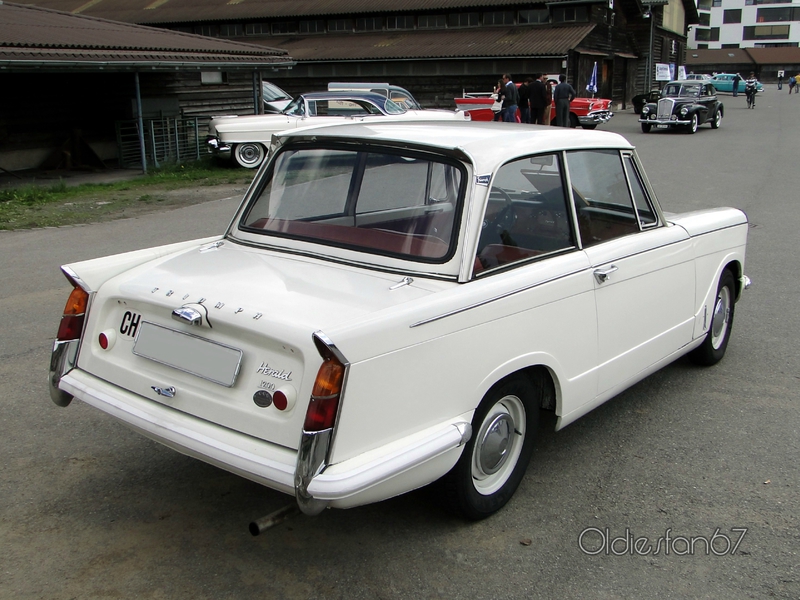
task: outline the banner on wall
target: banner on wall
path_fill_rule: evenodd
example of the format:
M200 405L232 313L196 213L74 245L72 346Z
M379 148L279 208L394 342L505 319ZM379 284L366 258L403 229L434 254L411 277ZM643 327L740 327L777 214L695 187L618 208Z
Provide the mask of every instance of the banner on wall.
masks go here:
M655 78L658 81L668 81L672 80L672 76L670 67L672 66L674 69L674 64L672 65L667 64L663 63L656 63L656 67Z

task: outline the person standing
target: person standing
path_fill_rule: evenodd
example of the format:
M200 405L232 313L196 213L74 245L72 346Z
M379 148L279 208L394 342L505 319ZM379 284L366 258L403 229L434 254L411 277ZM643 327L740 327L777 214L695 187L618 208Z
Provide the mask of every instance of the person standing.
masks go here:
M509 74L502 75L503 87L502 116L503 122L516 122L516 113L519 101L519 95L516 87Z
M520 119L522 123L531 123L531 117L530 98L532 78L528 77L522 85L518 88L519 98Z
M799 74L794 78L796 83L795 86L795 93L800 93L800 74Z
M783 78L783 72L779 71L777 83L777 88L779 91L782 90Z
M576 97L576 93L574 89L570 84L566 82L566 76L562 73L559 77L559 83L555 88L553 92L553 97L555 101L556 105L557 126L565 127L569 127L570 102Z
M548 79L546 74L542 74L541 81L544 83L546 92L546 103L544 113L544 125L548 126L551 124L552 110L552 104L553 98L552 94L553 90L553 87Z
M494 94L495 102L493 106L493 109L495 112L493 120L496 121L502 121L503 112L502 111L502 105L504 97L504 87L502 79L498 80L498 81L494 90Z
M534 80L531 84L530 89L531 122L535 124L545 124L544 117L545 109L549 109L548 95L546 85L542 80L543 75L537 73Z
M742 79L738 72L736 73L733 79L733 97L737 97L738 93L739 83Z
M745 82L745 93L747 97L748 104L748 108L755 108L755 96L757 92L757 88L758 82L755 76L754 72L751 72L749 78Z
M788 89L790 94L791 94L796 84L796 80L793 76L789 76L788 81Z

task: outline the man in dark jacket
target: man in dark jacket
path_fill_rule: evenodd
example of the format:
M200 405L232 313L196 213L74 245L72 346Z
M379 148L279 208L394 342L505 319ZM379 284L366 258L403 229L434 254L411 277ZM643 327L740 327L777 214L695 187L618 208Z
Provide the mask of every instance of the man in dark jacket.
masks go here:
M518 89L519 97L519 101L520 119L522 123L531 123L530 98L531 84L533 80L529 77L525 81Z
M559 77L559 83L555 88L553 92L553 97L556 103L557 125L563 127L570 127L569 117L571 101L576 97L576 93L573 87L566 82L566 76L562 73Z
M546 83L542 80L543 74L536 74L534 80L530 86L531 122L535 124L545 124L545 111L550 109L547 92Z
M502 103L502 120L508 122L516 122L516 112L518 107L519 97L518 91L509 74L504 74L502 78L504 86L504 93Z

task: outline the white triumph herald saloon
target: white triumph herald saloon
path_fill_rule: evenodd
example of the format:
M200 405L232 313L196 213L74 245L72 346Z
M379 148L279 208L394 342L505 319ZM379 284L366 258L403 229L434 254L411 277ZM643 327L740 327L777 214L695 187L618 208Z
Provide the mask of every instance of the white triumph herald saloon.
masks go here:
M298 95L280 114L238 116L234 115L216 117L211 120L208 127L207 148L212 155L223 160L233 159L240 167L256 168L264 161L272 135L292 129L317 125L390 118L394 120L471 120L468 112L437 109L426 110L417 108L412 109L398 103L384 95L366 90L337 90L326 92L317 92Z
M272 138L269 160L261 168L223 235L65 265L62 270L73 287L61 321L50 364L51 397L61 407L80 399L165 445L295 497L303 513L315 514L327 507L347 508L379 501L434 482L445 503L462 516L478 520L500 509L517 489L533 451L541 410L554 411L560 429L683 354L706 366L722 359L731 334L735 303L750 282L743 272L748 222L741 210L725 207L680 214L662 213L633 147L618 134L500 123L372 122L301 129Z

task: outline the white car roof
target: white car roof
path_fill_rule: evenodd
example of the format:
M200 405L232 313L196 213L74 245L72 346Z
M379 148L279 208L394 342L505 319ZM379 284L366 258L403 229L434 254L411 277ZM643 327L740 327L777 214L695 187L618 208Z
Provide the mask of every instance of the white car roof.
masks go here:
M501 122L423 121L392 121L384 118L379 121L315 126L279 133L277 138L287 141L296 138L366 139L377 142L387 142L434 148L453 154L465 154L471 157L479 168L500 164L510 159L528 154L580 149L601 148L634 149L632 145L621 135L610 132Z

